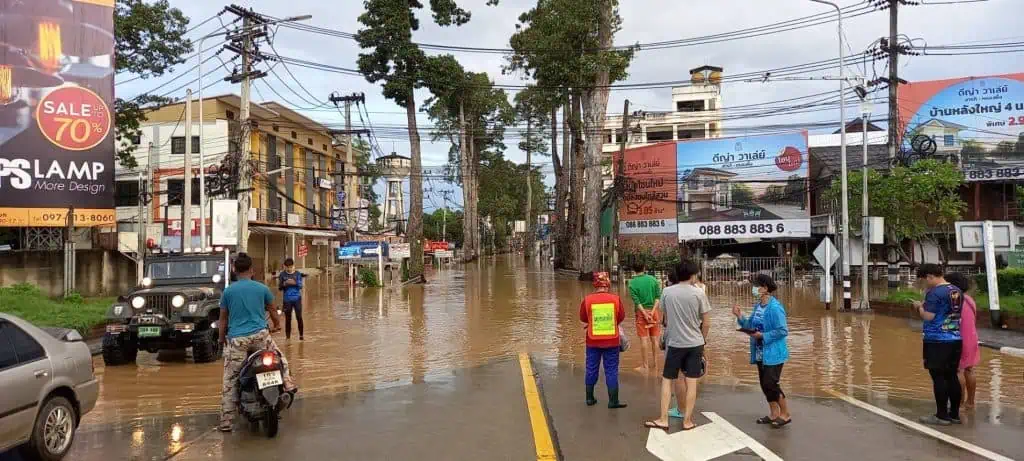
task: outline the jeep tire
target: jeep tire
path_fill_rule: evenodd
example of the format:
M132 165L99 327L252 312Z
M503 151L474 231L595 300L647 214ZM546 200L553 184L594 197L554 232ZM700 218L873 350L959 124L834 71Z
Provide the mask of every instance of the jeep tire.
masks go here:
M128 334L114 335L110 333L106 333L103 338L102 343L102 354L105 366L117 366L131 363L135 363L137 355L137 345L124 337Z
M196 363L206 363L216 361L221 355L221 349L218 338L218 330L211 328L198 331L193 335L192 342L192 352L193 358Z

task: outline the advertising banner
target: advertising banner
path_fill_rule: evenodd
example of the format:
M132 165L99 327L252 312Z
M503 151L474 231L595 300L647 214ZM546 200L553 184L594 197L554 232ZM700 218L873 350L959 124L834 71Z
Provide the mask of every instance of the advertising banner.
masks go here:
M619 235L624 236L643 234L677 234L676 177L677 170L676 163L677 153L675 143L661 143L627 150L623 162L626 178L622 202L618 211L619 217Z
M113 28L114 0L0 0L0 226L64 227L71 216L75 227L114 225L116 221L114 205L114 120L113 107L114 45Z
M911 151L915 142L926 155L936 155L942 158L957 157L961 163L967 181L1005 181L1024 177L1024 73L974 77L912 83L899 86L899 112L905 150ZM925 149L921 149L920 144L923 138L932 140Z
M213 245L222 245L229 246L238 245L238 204L237 200L231 199L218 199L212 201L212 222L211 237Z
M676 199L678 206L678 235L681 240L755 238L801 238L810 236L810 219L807 195L808 153L806 132L782 134L676 142Z

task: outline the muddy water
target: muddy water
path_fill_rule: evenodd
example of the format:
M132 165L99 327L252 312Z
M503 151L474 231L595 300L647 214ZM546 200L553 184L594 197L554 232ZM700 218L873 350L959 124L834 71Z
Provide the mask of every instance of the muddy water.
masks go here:
M427 381L460 368L471 367L526 350L540 359L582 365L584 355L583 332L578 317L579 300L590 290L589 285L552 272L549 266L528 265L517 259L497 259L430 273L430 285L391 289L333 289L309 285L304 305L305 340L276 338L289 360L304 395L333 394ZM921 366L921 334L910 329L908 320L876 315L839 314L825 310L817 300L817 288L782 289L779 296L789 311L791 361L786 365L783 383L788 392L821 396L827 388L848 392L869 389L882 396L930 399L930 381ZM125 422L148 416L170 416L218 410L222 367L219 363L197 365L182 357L162 357L140 352L137 366L105 368L97 358L97 374L101 381L101 397L96 409L85 422ZM713 324L708 350L710 380L727 383L756 383L756 370L749 364L747 336L737 333L729 309L735 303L750 305L749 287L712 286ZM978 400L1024 408L1024 361L983 349L979 375ZM640 364L639 344L634 339L634 347L625 356L623 366L627 373ZM635 337L631 315L625 324L628 335Z

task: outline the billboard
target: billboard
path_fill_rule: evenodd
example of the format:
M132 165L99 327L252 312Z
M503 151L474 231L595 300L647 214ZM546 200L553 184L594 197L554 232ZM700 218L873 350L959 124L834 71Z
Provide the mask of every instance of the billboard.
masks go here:
M622 163L626 180L623 185L624 192L619 210L619 235L624 236L644 234L677 234L677 209L675 201L676 187L676 143L660 143L627 150Z
M113 26L114 0L0 0L0 226L64 227L70 215L76 228L115 224L114 195L114 115L112 111L114 50Z
M806 131L793 133L730 138L708 139L676 143L676 199L678 215L678 235L681 240L799 237L810 237L810 219L807 194L808 156Z
M934 153L945 159L955 154L961 162L967 181L1004 181L1024 177L1024 73L919 82L901 85L899 89L899 110L904 149L910 150L912 141L926 137L934 141Z

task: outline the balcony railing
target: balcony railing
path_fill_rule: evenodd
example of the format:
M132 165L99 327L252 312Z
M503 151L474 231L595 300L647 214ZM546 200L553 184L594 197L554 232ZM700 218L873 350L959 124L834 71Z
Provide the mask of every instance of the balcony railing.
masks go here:
M268 223L281 224L287 224L287 215L283 210L269 209L256 209L256 214L255 221Z

